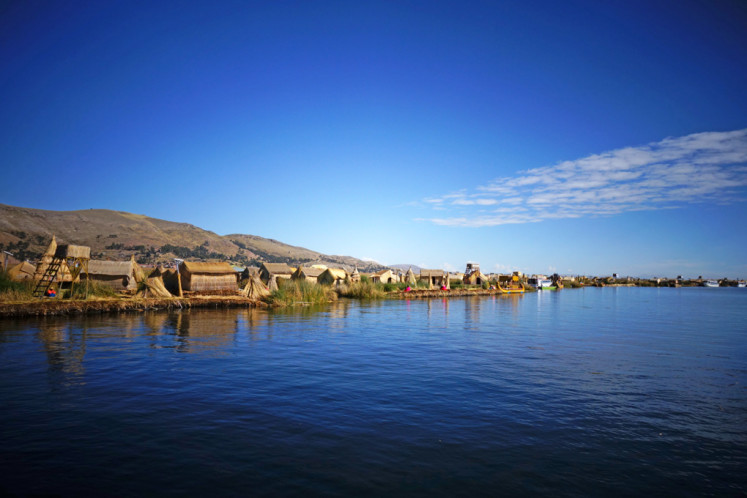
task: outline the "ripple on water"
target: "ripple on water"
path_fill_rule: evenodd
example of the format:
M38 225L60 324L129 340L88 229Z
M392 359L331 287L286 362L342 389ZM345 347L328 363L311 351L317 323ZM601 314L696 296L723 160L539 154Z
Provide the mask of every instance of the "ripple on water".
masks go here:
M585 289L503 298L395 301L366 304L342 301L325 308L275 313L255 310L197 311L75 318L7 321L0 323L0 424L3 428L0 452L6 465L0 490L18 494L246 494L314 494L337 495L405 493L412 495L578 494L737 494L746 492L746 383L745 292L708 293L695 289Z

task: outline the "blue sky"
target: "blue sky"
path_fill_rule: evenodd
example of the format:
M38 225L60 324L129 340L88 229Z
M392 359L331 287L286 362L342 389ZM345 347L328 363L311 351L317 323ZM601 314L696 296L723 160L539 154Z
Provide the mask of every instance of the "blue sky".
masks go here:
M480 262L484 270L596 274L747 277L747 131L747 4L740 0L660 2L613 1L607 2L348 2L129 2L11 1L0 6L0 153L3 163L0 203L56 210L108 208L194 224L221 234L250 233L328 253L437 268L462 269L468 260ZM69 185L68 194L38 188L40 180L56 178Z

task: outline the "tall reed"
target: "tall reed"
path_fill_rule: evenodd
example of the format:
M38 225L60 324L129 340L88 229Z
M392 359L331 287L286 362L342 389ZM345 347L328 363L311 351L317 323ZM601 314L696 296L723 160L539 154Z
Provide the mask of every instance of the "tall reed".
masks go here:
M321 304L336 300L337 296L336 292L329 287L324 286L303 280L296 280L284 281L280 280L278 289L264 299L271 305L282 306Z
M0 301L26 301L32 299L33 283L29 281L17 282L12 280L5 270L0 269Z
M384 285L373 283L367 280L368 281L354 282L342 286L336 291L341 297L363 299L380 299L385 296Z

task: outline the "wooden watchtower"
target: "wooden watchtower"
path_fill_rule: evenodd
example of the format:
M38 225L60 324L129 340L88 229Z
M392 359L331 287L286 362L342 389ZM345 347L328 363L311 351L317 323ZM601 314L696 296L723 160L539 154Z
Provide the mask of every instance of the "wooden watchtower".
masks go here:
M33 292L33 297L44 297L48 289L57 286L56 290L59 294L59 283L56 278L62 266L66 265L72 277L70 292L70 296L72 299L74 282L79 276L81 271L85 271L86 277L86 296L87 298L89 285L88 280L88 264L90 260L90 247L65 244L66 245L58 245L51 261L40 278L36 283Z

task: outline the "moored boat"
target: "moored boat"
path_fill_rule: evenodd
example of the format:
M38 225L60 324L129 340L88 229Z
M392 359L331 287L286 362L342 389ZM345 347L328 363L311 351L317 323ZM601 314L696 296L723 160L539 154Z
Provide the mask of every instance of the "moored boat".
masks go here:
M553 285L553 281L543 276L536 275L527 279L527 285L528 285L538 290L556 290L557 286Z
M517 272L513 272L513 274L508 281L498 284L498 289L505 293L524 293L525 291L524 285L523 285Z
M719 287L719 285L718 281L714 280L710 279L712 280L706 280L703 284L704 287Z

